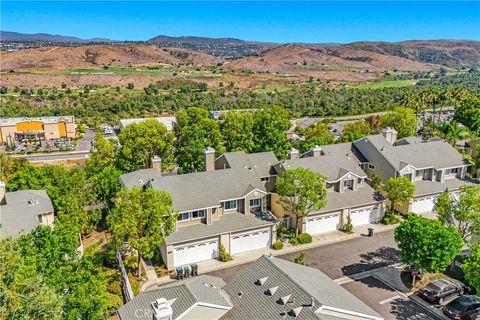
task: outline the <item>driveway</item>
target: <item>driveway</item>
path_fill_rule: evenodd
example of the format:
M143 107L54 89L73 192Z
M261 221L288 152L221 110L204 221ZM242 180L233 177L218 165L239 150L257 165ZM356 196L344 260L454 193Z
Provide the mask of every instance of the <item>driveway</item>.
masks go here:
M393 231L384 231L386 232L377 233L372 237L363 237L318 247L276 257L291 261L302 252L305 254L305 262L308 266L319 269L331 278L335 279L365 271L374 269L399 262L398 252L396 244L393 238ZM243 264L229 268L214 271L207 274L220 277L228 281L244 268L247 264Z

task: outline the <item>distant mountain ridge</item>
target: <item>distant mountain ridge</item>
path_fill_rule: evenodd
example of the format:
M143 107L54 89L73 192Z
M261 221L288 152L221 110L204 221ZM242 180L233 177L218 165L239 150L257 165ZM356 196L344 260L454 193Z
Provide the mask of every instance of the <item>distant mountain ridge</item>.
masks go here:
M54 35L46 33L29 34L7 31L0 31L0 41L34 41L57 42L62 43L60 42L80 43L80 44L96 42L116 42L116 40L106 39L108 38L102 38L82 39L77 37L60 35Z

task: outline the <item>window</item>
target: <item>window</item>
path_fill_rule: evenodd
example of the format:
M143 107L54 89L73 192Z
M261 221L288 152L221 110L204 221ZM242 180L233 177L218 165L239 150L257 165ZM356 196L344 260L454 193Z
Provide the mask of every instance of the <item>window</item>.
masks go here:
M232 200L224 202L224 207L225 211L234 210L237 208L237 200Z
M353 188L353 180L347 180L345 181L344 182L344 186L347 188L351 188L349 189Z
M184 213L180 213L177 219L177 221L183 221L190 220L190 212L182 212Z
M204 208L203 210L199 210L193 211L191 213L192 219L197 219L204 218L206 213L206 211Z
M423 177L424 173L424 170L417 170L416 173L416 177Z
M268 177L262 177L261 180L263 182L267 182L271 179Z
M461 172L461 168L452 168L454 169L449 169L447 170L447 174L459 174Z
M368 168L372 170L375 170L375 165L371 164L368 164Z
M260 207L260 202L261 204L260 198L255 198L257 199L251 199L249 203L250 203L250 207L252 208L256 208Z

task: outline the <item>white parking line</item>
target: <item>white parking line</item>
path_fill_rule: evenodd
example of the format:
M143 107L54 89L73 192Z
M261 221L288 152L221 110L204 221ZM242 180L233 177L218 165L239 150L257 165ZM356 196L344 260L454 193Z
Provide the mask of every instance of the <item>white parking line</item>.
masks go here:
M388 298L379 302L379 304L383 305L383 304L391 302L397 299L398 299L402 298L398 295L396 295L390 298Z

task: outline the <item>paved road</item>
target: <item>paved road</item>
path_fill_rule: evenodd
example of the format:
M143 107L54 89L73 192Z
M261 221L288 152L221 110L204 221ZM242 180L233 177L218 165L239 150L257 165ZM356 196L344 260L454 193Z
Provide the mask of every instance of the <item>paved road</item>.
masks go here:
M393 231L378 233L371 237L363 237L328 245L301 251L305 253L305 262L309 266L319 269L331 278L335 279L365 271L374 269L398 262L397 248L393 236ZM247 265L242 265L215 271L208 274L220 277L228 281L236 275L242 269ZM287 260L292 261L300 252L283 255L277 257Z
M48 162L70 160L74 160L83 159L87 158L90 152L88 151L75 151L71 152L55 153L46 154L24 155L15 155L12 157L24 158L33 163L36 162Z

